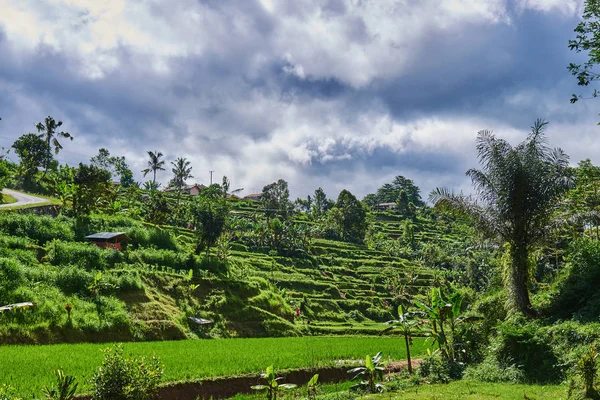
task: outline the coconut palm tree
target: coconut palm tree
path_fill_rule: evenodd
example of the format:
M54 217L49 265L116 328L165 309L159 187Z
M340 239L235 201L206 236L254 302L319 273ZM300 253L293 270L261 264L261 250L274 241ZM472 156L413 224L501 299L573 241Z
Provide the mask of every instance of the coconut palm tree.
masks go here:
M156 152L148 151L147 153L150 159L147 164L147 168L142 171L145 177L148 173L153 172L153 186L157 185L156 184L156 172L160 170L164 171L165 169L164 167L165 161L160 159L163 157L162 152Z
M533 315L528 289L531 274L530 251L545 237L560 196L570 188L572 183L571 175L568 165L568 156L559 148L552 149L548 146L544 131L547 121L537 120L525 141L514 147L504 140L496 138L492 132L487 130L479 131L476 142L479 160L482 166L481 170L469 169L466 174L471 178L477 197L453 194L446 189L435 189L430 196L430 200L439 207L451 209L469 216L478 230L490 238L497 239L505 244L508 252L508 260L505 271L505 282L512 305L526 315Z
M173 165L172 171L174 175L171 184L178 189L178 199L182 190L186 183L186 180L192 178L191 171L192 169L190 161L185 158L181 158L181 157L170 163Z
M49 155L53 146L54 148L54 153L58 154L63 147L58 140L58 138L65 138L73 140L73 137L67 132L61 131L57 133L57 128L61 127L63 123L62 121L57 121L49 116L45 118L44 123L41 122L35 125L39 135L38 136L44 140L47 146ZM45 163L44 168L44 177L46 174L51 160L49 156L48 159Z

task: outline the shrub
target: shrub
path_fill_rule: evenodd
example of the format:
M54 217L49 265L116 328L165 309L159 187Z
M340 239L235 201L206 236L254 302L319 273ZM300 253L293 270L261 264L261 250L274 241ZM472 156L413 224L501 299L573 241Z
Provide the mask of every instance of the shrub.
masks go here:
M195 260L192 254L181 252L177 252L169 250L152 248L140 248L136 250L129 251L127 256L129 263L141 262L146 264L155 265L163 267L167 267L179 270L184 269L186 270L194 268Z
M112 249L102 249L91 244L75 242L63 242L59 240L54 240L46 246L47 253L46 257L49 262L54 265L76 265L89 270L94 269L106 269L112 267L117 263L123 261L123 253Z
M435 353L429 353L427 357L424 358L418 369L418 374L429 382L432 383L447 383L453 380L461 379L465 369L465 365L462 363L454 360L444 359L441 358L438 351L433 352Z
M81 268L70 266L61 269L58 273L56 279L56 285L64 292L68 294L74 294L85 295L89 293L89 287L94 279L94 274L87 271Z
M547 341L540 335L539 326L532 322L527 322L523 317L517 317L498 325L498 334L492 343L491 350L496 356L499 365L503 368L508 368L512 365L518 365L525 375L526 381L539 383L558 382L563 378L563 372L559 367L559 361L553 349Z
M523 371L517 366L513 364L506 366L501 366L492 354L484 359L481 363L473 367L468 368L465 373L465 378L486 382L499 383L497 382L514 383L526 382L526 377Z
M11 302L10 293L19 287L23 282L25 278L24 270L21 264L14 260L7 258L0 258L0 300L2 303Z
M55 239L59 239L68 241L74 239L71 220L61 217L55 218L33 214L21 214L7 212L9 213L0 213L0 230L8 235L23 237L27 237L38 242L40 244L44 244L49 241Z
M123 348L120 344L104 350L104 361L92 378L93 390L93 396L95 400L143 400L150 399L160 383L163 373L163 367L160 361L154 356L150 358L143 357L131 358L123 356Z

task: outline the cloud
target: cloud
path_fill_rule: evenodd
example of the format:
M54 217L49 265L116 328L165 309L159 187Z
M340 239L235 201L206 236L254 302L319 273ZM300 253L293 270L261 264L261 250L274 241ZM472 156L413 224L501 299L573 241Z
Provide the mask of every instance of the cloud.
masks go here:
M514 142L524 138L529 125L538 117L550 119L549 136L577 159L592 155L596 114L594 102L567 104L571 94L579 91L565 66L577 56L566 48L581 9L581 1L527 0L454 0L436 1L384 0L240 1L227 0L133 1L57 0L0 0L0 146L7 146L48 114L63 120L75 139L58 158L71 163L86 161L101 147L126 156L141 181L147 150L161 150L169 161L182 155L191 159L197 181L207 183L210 171L231 177L232 185L253 193L280 177L289 180L293 195L305 195L321 185L332 197L344 187L362 196L401 173L415 180L426 193L436 186L470 187L463 171L476 164L474 138L479 129L490 128ZM158 176L165 183L170 175L168 170Z

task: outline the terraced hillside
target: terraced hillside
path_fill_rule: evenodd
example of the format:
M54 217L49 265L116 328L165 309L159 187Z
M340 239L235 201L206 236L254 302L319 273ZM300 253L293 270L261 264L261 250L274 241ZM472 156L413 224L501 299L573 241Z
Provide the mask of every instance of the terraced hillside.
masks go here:
M194 253L196 239L192 231L180 228L152 226L129 218L102 215L80 220L2 212L0 216L0 262L4 276L0 293L0 301L5 304L33 301L35 307L1 313L0 342L35 343L90 341L179 339L196 337L263 336L284 336L308 334L362 334L379 332L403 298L422 294L437 276L435 270L423 267L422 257L415 252L403 257L367 246L312 237L305 253L292 256L279 255L277 251L248 245L239 239L224 244L226 249L213 249L210 261ZM415 236L422 242L453 241L460 237L453 225L424 219L415 223ZM124 231L131 239L128 249L122 252L98 248L83 241L84 235L99 231ZM376 214L373 227L395 242L406 221L389 214ZM232 214L243 221L260 218L260 211L251 204L240 202L234 208ZM212 324L198 325L189 317L208 319Z

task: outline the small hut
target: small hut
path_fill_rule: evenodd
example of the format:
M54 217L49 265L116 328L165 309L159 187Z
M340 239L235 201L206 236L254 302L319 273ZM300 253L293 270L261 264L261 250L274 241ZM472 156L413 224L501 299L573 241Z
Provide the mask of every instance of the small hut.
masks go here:
M87 241L92 243L101 248L111 248L119 251L125 248L128 238L125 232L101 232L84 237Z

